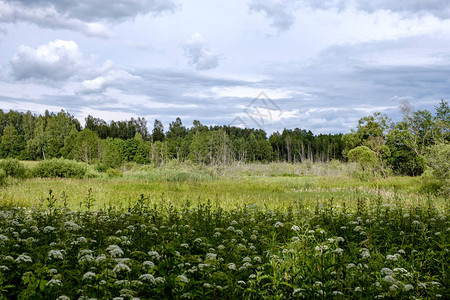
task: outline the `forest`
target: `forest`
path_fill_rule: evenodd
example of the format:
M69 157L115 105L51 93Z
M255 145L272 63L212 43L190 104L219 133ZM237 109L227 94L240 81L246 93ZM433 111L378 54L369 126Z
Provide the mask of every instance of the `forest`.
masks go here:
M372 169L384 175L421 175L425 168L424 157L429 147L450 141L450 109L447 101L441 100L433 112L426 110L412 111L407 102L402 105L403 119L395 123L385 114L377 113L361 118L351 132L344 134L314 134L309 130L297 128L274 132L269 136L263 129L253 129L230 126L206 126L196 119L190 127L185 126L179 118L169 124L167 131L160 120L154 120L153 131L149 132L145 118L108 122L90 115L86 117L84 126L68 112L62 111L55 113L46 111L44 115L36 115L29 111L25 113L11 110L7 112L0 110L0 158L14 158L22 160L43 160L51 158L64 158L77 160L90 164L101 164L105 167L115 168L126 162L135 162L139 164L152 164L159 166L172 159L208 165L232 164L238 162L326 162L334 160L347 161L349 152L356 148L369 153Z

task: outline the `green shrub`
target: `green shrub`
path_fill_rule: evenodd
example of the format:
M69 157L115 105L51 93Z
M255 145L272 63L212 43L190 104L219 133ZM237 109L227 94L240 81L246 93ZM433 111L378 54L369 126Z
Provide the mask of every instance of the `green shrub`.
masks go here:
M97 172L103 173L107 171L107 170L111 167L104 163L99 163L95 165L94 168Z
M100 174L96 169L92 168L88 168L84 176L84 178L96 178L100 177Z
M433 176L438 179L446 179L450 178L450 144L439 144L429 147L426 156L425 155L427 165L431 170Z
M110 177L122 177L123 175L123 171L118 169L111 169L113 168L106 170L106 174Z
M7 159L0 162L0 168L4 170L6 176L10 176L16 178L26 178L27 176L27 171L23 164L21 163L16 159L10 159L12 158L8 159Z
M6 182L7 176L5 170L4 170L0 168L0 185L4 185Z
M85 163L82 163L71 160L63 159L55 159L46 160L39 162L33 169L33 175L36 177L43 177L41 178L50 177L75 178L81 178L85 175L87 171L87 167Z
M441 181L431 178L424 178L420 187L420 191L421 193L426 194L438 195L440 191L443 186L443 184Z

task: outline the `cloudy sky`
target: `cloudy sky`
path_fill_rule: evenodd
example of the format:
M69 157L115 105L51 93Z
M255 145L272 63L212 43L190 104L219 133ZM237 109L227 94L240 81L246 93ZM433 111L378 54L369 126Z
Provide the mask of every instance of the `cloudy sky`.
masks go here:
M166 126L178 116L188 127L196 119L207 125L233 125L260 128L271 131L297 127L311 130L315 133L334 133L350 131L360 117L380 111L397 120L401 118L399 104L406 99L416 109L433 109L441 99L449 99L450 90L450 1L445 0L217 0L25 0L0 0L0 108L41 113L47 109L56 112L64 109L82 121L89 114L107 120L123 120L138 116L147 118L150 130L156 117Z

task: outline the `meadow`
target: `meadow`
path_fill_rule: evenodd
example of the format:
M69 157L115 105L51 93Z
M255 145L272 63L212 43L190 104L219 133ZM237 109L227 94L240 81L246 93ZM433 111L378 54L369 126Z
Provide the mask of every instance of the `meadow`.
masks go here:
M326 164L261 164L208 167L174 163L161 167L127 165L119 170L104 172L92 169L82 178L8 178L0 190L0 299L312 299L349 299L423 299L448 298L450 294L449 265L449 201L444 197L431 195L424 190L428 179L417 177L387 177L363 181L352 176L357 166L335 162Z

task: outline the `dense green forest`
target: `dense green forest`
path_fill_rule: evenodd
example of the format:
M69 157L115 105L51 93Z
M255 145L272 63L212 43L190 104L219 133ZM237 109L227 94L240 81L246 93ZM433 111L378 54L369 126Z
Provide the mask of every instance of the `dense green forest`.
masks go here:
M44 115L35 115L29 111L25 113L11 110L7 112L0 110L0 157L27 160L40 160L60 157L82 161L91 164L103 164L109 167L116 167L125 162L160 165L171 159L176 159L181 161L190 160L196 163L212 165L240 162L270 162L274 161L295 162L325 162L333 160L344 161L348 159L356 161L384 175L389 174L420 175L424 170L425 164L424 157L430 146L444 144L450 142L450 109L447 101L441 100L433 112L426 110L411 111L406 103L402 108L403 120L394 123L387 115L377 113L360 119L354 130L346 134L324 134L314 135L311 131L297 128L274 132L269 137L264 130L233 127L234 126L206 126L195 120L191 127L186 127L179 118L171 122L167 131L159 120L155 120L152 132L147 129L147 121L143 118L108 122L90 115L86 118L84 128L80 122L67 112L51 113L46 111Z

